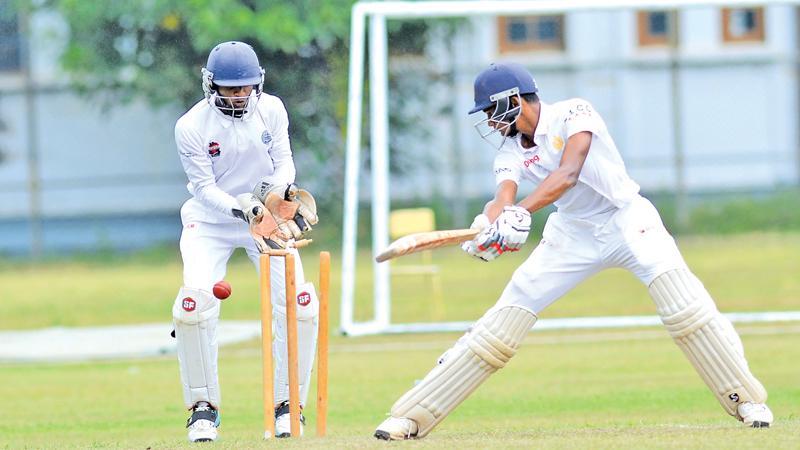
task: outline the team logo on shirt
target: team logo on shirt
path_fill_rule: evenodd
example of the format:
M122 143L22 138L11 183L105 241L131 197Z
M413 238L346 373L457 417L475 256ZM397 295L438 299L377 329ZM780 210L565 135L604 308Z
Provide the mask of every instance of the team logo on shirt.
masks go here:
M576 105L569 110L567 118L566 117L565 122L568 122L575 119L587 117L593 117L593 112L592 107L587 103L582 103Z
M220 144L214 141L210 141L208 145L208 154L212 157L219 157L221 153L220 146Z
M266 130L264 130L261 136L261 139L264 144L267 145L272 141L272 137L270 133Z
M539 155L534 155L530 158L526 159L523 163L526 168L533 164L538 164L540 160L540 159Z
M564 147L564 140L559 136L554 136L552 139L552 145L556 150L557 151L561 151Z

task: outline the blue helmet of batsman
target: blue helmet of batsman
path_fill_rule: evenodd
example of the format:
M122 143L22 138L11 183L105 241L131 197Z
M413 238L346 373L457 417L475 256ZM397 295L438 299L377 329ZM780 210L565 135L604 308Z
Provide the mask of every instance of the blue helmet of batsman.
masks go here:
M218 44L210 51L206 65L202 70L202 86L207 99L214 96L216 101L222 99L218 91L218 87L254 86L255 95L259 95L263 88L264 71L253 48L247 43L236 41L229 41Z
M498 145L486 138L495 133L499 133L503 138L516 135L517 131L514 125L521 110L522 95L539 92L536 83L529 71L519 64L513 63L492 64L477 76L474 83L474 105L469 114L483 111L487 111L487 118L474 124L481 137L498 147L501 146L504 139ZM515 106L511 101L512 97L518 98Z

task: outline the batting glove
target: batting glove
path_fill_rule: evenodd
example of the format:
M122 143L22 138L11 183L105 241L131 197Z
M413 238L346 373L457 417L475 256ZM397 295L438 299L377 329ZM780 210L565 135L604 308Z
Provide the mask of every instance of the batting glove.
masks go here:
M524 244L530 232L532 220L529 211L519 206L506 206L498 218L495 223L502 245L502 252L514 252L519 251Z
M491 225L487 216L483 214L476 216L470 228L483 230L473 240L464 242L461 247L465 252L477 258L487 262L496 259L502 252L501 246L498 244L499 238L499 234L496 227Z

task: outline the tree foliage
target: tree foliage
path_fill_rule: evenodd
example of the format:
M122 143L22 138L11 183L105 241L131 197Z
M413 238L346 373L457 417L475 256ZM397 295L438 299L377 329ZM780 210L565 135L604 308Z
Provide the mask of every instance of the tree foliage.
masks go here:
M211 48L219 42L230 40L246 41L255 47L268 73L268 81L274 82L310 70L309 63L326 63L330 59L346 57L341 51L349 28L349 11L353 0L310 1L306 0L190 0L112 1L100 5L82 0L52 0L45 7L56 8L69 23L70 37L63 59L64 66L72 73L77 84L92 88L107 87L129 91L131 96L143 95L155 104L178 100L188 105L198 97L199 73ZM315 66L313 70L324 70L325 66ZM275 59L280 59L282 65L276 64Z

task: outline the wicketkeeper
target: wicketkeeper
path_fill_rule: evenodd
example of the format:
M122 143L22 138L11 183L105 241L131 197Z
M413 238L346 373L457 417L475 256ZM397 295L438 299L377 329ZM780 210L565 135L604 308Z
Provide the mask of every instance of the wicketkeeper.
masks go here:
M391 416L379 425L374 435L381 440L423 438L490 375L507 364L543 310L582 281L604 269L617 267L629 270L647 287L665 327L728 414L750 427L768 427L774 418L766 404L767 392L750 371L739 336L728 319L722 316L700 280L690 271L653 205L639 194L639 186L630 177L602 118L586 100L577 98L551 104L539 100L537 85L529 71L517 64L494 64L479 74L474 83L474 106L469 113L486 113L486 118L475 124L480 134L489 141L495 137L498 152L494 164L497 192L471 226L484 230L473 240L462 245L465 252L489 262L507 252L518 251L525 242L531 227L531 213L553 203L557 210L548 217L540 243L529 257L515 272L498 301L439 360L429 374L391 407ZM517 189L523 179L533 182L537 187L517 203Z
M185 407L191 411L187 424L190 442L216 440L221 398L218 378L216 327L220 311L220 301L212 295L212 286L225 277L227 261L236 248L243 248L258 270L260 253L269 248L288 248L317 223L316 206L312 195L294 184L296 172L289 140L287 111L279 98L263 92L264 72L252 47L244 42L225 42L214 47L202 72L202 85L205 96L179 119L175 127L175 138L180 158L189 182L187 187L192 196L181 208L182 230L180 247L183 263L183 282L172 308ZM273 258L270 263L274 329L276 437L289 436L284 258ZM305 280L300 256L294 250L296 261L296 283L299 300L297 305L300 396L301 407L305 403L316 346L319 305L313 285Z

